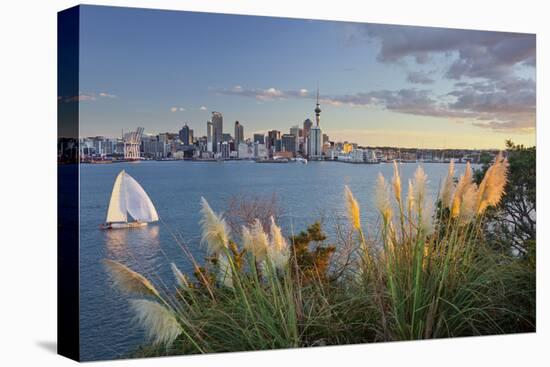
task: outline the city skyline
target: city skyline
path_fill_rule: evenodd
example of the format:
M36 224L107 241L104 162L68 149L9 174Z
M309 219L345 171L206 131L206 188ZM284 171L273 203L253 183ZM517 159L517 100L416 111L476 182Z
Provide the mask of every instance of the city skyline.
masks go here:
M523 34L309 20L181 12L82 6L86 16L81 24L80 101L81 136L120 136L120 130L130 131L144 125L146 133L177 131L186 123L199 136L207 135L206 126L212 111L222 111L225 121L224 132L232 133L234 121L239 121L245 128L245 138L274 129L286 132L294 125L302 125L307 118L313 120L317 86L323 111L322 129L335 141L354 141L361 145L430 148L503 148L505 138L526 145L535 145L535 35ZM59 96L60 103L71 103L71 96Z

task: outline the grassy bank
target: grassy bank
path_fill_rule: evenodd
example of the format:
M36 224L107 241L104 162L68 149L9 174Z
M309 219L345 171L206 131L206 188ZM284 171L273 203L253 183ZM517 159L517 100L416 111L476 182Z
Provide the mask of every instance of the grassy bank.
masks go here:
M427 177L419 166L412 180L402 184L397 164L391 180L379 175L376 189L376 210L380 217L378 229L367 232L361 213L363 209L349 189L345 188L342 199L347 215L345 240L329 245L321 225L316 222L298 235L285 237L275 219L264 221L257 219L237 231L230 231L225 217L214 212L206 200L202 201L202 241L208 254L205 261L197 262L184 245L180 244L194 265L194 274L184 274L172 263L172 270L178 284L177 289L168 289L162 284L153 283L151 274L140 274L114 260L105 260L105 264L118 288L127 293L138 323L147 331L149 342L136 352L136 356L148 356L303 347L401 340L408 340L535 331L535 275L533 263L511 253L497 251L485 243L484 215L487 209L496 206L503 197L508 168L508 162L499 156L485 175L479 186L474 183L470 165L457 182L453 182L454 170L452 163L437 200L426 197Z

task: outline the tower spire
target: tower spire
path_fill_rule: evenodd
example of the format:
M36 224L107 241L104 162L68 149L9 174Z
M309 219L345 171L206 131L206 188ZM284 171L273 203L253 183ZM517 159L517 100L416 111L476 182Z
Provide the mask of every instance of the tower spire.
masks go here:
M319 127L320 125L320 114L321 112L319 100L319 88L317 88L316 106L315 110L316 122L316 126Z

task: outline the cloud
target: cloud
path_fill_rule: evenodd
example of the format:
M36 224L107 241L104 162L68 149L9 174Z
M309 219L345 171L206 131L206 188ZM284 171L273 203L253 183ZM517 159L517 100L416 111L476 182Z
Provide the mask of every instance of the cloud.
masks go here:
M237 85L231 88L216 88L212 90L218 94L227 95L235 95L254 98L260 101L282 100L292 98L306 98L310 96L310 94L308 90L304 88L297 90L289 90L285 91L278 89L274 87L270 87L266 89L252 89L244 88L239 85Z
M99 95L100 97L107 98L117 98L117 96L113 94L111 94L104 92L100 92Z
M207 107L205 106L201 106L199 109L202 111L207 111Z
M341 95L321 95L320 103L335 106L369 107L385 109L392 112L420 116L447 118L457 122L471 121L474 126L500 131L509 131L513 130L519 132L532 131L535 127L536 104L535 83L532 79L511 77L497 81L471 82L457 82L451 91L442 95L436 95L430 89L405 88L394 90L377 90ZM276 88L260 89L247 89L242 87L218 90L221 94L236 95L252 98L262 102L277 99L298 98L313 98L311 94L304 89L284 91Z
M58 97L58 100L62 101L66 103L77 102L91 101L95 101L96 99L95 95L91 94L81 93L81 94L74 96L62 97L64 96Z
M423 72L418 71L420 72L409 71L407 77L407 81L414 84L433 84L434 80L429 76L429 73Z
M383 25L373 25L369 24L359 26L359 33L371 39L376 39L380 41L380 50L377 56L378 61L385 63L403 62L410 58L417 64L427 64L434 56L441 55L451 58L452 62L446 71L445 76L450 79L460 79L464 77L496 79L513 73L513 68L519 65L528 66L534 66L536 62L536 35L513 33L438 28Z
M113 94L111 94L104 92L101 92L97 93L80 93L79 95L75 96L58 96L58 101L61 101L66 103L75 102L95 101L99 98L117 98L117 96Z

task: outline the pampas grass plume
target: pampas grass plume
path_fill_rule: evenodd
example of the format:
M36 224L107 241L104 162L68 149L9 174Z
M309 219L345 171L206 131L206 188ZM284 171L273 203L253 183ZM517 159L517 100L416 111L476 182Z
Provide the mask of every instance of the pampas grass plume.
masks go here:
M143 299L134 299L130 301L130 307L135 312L137 322L145 328L148 337L157 345L163 345L168 348L182 332L183 330L173 313L159 303Z
M451 202L453 194L453 188L454 166L454 160L451 159L450 164L449 162L448 172L446 177L442 188L440 197L441 199L441 203L443 208L448 208L451 206Z
M395 197L397 202L401 204L401 190L402 192L401 185L401 180L397 163L395 159L393 162L393 174L392 183Z
M354 229L358 230L361 228L360 219L360 210L359 205L352 192L346 184L344 189L345 193L345 198L347 213L347 215Z
M130 294L135 294L143 296L151 296L160 297L158 292L150 281L140 274L119 262L108 259L104 259L103 262L107 270L113 279L115 286L125 293Z
M277 269L283 269L286 267L289 257L289 250L288 245L283 235L280 227L276 224L273 215L271 218L271 224L270 231L271 241L269 249L269 255L274 264Z
M378 175L375 193L376 205L381 214L385 224L391 223L391 219L393 214L391 204L389 197L388 187L383 175L380 172Z
M207 250L210 255L218 255L222 250L228 246L229 238L229 229L224 219L219 215L214 212L204 197L201 197L201 210L202 218L200 223L202 227L202 242L207 244Z

